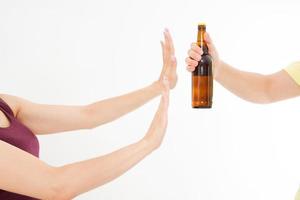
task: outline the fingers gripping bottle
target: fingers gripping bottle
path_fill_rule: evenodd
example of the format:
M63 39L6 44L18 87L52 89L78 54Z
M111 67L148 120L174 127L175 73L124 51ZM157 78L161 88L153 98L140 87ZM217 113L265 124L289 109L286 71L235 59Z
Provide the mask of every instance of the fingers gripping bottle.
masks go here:
M209 54L207 45L204 39L205 34L206 30L206 25L202 23L198 25L198 30L197 45L202 48L203 52L201 59L198 63L197 67L195 69L192 73L192 107L195 108L212 108L213 86L212 61L212 59Z

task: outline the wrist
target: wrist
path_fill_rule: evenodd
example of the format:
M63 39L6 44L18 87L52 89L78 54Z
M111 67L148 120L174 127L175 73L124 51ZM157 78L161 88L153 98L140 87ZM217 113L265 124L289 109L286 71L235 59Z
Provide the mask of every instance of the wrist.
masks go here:
M140 140L139 143L146 148L148 152L153 152L156 148L156 146L153 140L153 139L150 138L146 136Z
M164 88L162 81L159 80L154 82L149 86L149 88L154 95L157 96L161 94Z
M215 67L214 65L214 79L216 79L216 80L220 78L221 73L220 73L224 64L224 62L223 61L219 59L218 61L214 63Z

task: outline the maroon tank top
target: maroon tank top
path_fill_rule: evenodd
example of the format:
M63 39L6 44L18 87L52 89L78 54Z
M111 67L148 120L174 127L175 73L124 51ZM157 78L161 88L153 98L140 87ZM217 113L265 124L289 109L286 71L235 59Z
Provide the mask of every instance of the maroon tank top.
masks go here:
M10 122L10 126L6 128L1 128L0 126L0 140L1 140L33 155L37 157L39 157L39 143L37 138L32 132L32 131L16 119L12 110L6 102L4 102L0 97L0 109L5 115L9 121ZM13 193L6 191L0 189L0 200L33 200L34 198L29 197Z

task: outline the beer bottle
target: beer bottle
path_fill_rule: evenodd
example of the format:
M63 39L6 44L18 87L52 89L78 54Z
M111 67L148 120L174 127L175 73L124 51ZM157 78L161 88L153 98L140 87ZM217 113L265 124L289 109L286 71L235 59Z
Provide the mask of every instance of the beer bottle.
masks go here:
M195 108L211 108L212 106L213 86L212 63L212 59L210 55L209 54L207 45L204 39L205 34L206 30L206 25L202 23L198 25L198 30L197 45L202 48L203 52L201 59L198 63L197 67L195 69L192 73L192 107Z

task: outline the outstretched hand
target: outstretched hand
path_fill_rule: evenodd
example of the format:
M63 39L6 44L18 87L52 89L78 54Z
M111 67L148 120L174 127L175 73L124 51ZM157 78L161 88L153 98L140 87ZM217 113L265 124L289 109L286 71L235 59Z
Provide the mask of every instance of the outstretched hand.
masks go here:
M154 148L158 148L161 144L165 134L167 126L168 117L169 95L169 90L175 88L177 81L177 74L176 70L177 66L177 63L175 55L175 51L171 35L168 29L165 29L164 34L164 41L161 41L162 52L163 62L163 66L158 82L163 87L162 91L161 98L159 106L146 135L144 138L146 141L151 143Z
M177 80L177 74L176 70L177 66L177 63L175 55L175 51L171 35L168 29L165 29L164 34L164 38L165 42L161 41L162 52L163 60L163 67L159 78L159 82L162 83L164 75L168 80L170 89L172 89L176 86Z

